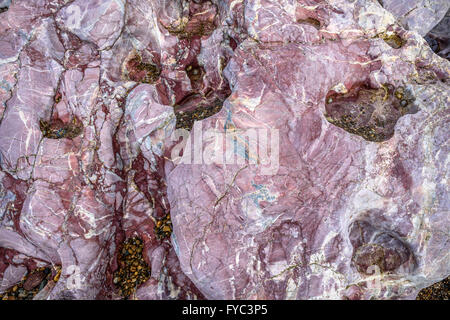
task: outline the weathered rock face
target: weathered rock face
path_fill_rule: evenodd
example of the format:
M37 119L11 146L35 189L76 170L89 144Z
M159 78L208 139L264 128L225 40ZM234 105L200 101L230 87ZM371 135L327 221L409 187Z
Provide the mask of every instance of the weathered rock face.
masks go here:
M445 16L438 25L435 26L425 37L425 38L429 44L433 51L442 57L450 61L450 36L448 31L450 27L450 9Z
M437 280L448 274L449 258L444 226L448 225L448 200L444 166L447 150L443 143L448 132L445 124L448 119L448 63L433 55L418 35L397 27L391 15L374 2L336 2L333 8L319 1L317 10L310 11L300 4L289 6L289 1L248 1L246 7L236 8L234 13L244 12L246 19L243 26L238 19L235 26L248 30L250 38L240 43L225 71L234 91L217 116L202 121L203 130L270 128L279 132L279 168L275 175L263 175L258 164L197 165L179 164L169 175L168 186L178 254L184 271L208 298L239 298L301 299L312 298L398 298L413 297L417 289L433 278ZM303 22L309 18L319 20L313 26ZM246 141L237 132L233 141ZM362 229L362 235L356 234L356 222ZM205 150L215 141L208 141L202 145Z
M146 267L145 282L128 296L144 299L323 299L414 298L420 289L449 275L448 120L450 63L433 52L445 57L449 48L437 50L421 36L447 41L448 35L438 23L449 9L447 0L432 9L425 0L405 6L403 1L342 0L156 1L114 0L36 1L17 0L0 2L0 78L0 293L19 280L35 266L62 265L61 278L36 297L42 299L120 299L122 276L132 280L133 267ZM138 241L144 247L127 246ZM135 255L146 262L133 261Z
M445 0L430 1L424 0L411 0L407 1L389 0L377 0L384 8L392 13L399 23L407 29L416 31L423 36L427 34L444 16L450 8L450 3Z

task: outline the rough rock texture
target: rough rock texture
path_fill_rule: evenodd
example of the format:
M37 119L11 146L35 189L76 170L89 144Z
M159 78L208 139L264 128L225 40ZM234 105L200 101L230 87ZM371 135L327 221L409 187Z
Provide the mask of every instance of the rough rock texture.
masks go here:
M435 1L442 5L430 8L427 1L390 1L356 0L217 0L211 1L73 0L1 1L0 44L0 293L35 268L51 264L63 266L59 282L39 295L39 299L120 299L113 277L121 243L136 236L144 241L143 257L152 275L131 297L139 299L413 299L421 289L450 275L448 160L450 62L436 55L423 37L432 29L443 39L449 35L433 29L448 11L448 1ZM170 211L174 231L170 238L160 237L157 228ZM182 147L174 137L183 139ZM258 142L258 151L251 149Z
M442 57L450 61L450 35L448 30L450 30L450 9L445 16L425 37L430 46L433 50L435 52Z
M387 10L391 12L401 25L407 29L416 31L423 36L437 24L445 15L450 8L450 3L446 0L435 0L431 1L427 0L410 0L406 1L392 0L378 0L379 3Z
M441 281L421 290L416 298L416 300L450 300L450 277L447 277L447 278Z

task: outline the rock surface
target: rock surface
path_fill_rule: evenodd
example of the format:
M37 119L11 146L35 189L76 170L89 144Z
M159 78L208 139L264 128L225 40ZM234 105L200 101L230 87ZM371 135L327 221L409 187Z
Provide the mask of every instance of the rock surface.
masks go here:
M443 19L425 36L425 38L429 44L433 51L442 57L450 61L450 35L448 31L450 28L450 9Z
M401 25L405 27L406 29L415 31L424 36L442 19L450 8L450 3L445 0L437 0L433 1L423 0L411 0L407 1L391 0L377 0L384 8L392 13Z
M62 265L60 280L40 292L35 299L122 299L115 276L125 253L121 245L131 238L144 241L142 256L150 270L150 278L127 298L151 299L414 299L419 290L450 275L448 162L449 140L450 64L447 49L437 50L421 36L448 40L448 34L439 23L448 10L448 1L436 1L436 8L423 1L406 2L397 0L268 0L231 1L45 0L0 1L0 68L0 293L38 266Z

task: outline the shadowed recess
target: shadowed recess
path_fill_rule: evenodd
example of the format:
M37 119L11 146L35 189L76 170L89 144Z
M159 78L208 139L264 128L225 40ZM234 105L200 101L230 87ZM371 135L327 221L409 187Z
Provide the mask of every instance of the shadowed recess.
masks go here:
M402 87L395 88L391 85L387 84L378 89L369 88L367 84L359 84L344 94L333 91L328 92L326 99L326 111L325 116L328 121L350 133L358 135L368 141L375 142L382 142L390 139L394 134L394 128L399 118L406 114L416 113L418 109L413 103L415 99L408 90Z

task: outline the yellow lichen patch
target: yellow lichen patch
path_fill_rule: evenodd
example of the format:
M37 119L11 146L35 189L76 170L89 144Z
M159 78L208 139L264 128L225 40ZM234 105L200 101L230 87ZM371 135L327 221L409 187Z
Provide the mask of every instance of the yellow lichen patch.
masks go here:
M403 99L404 95L404 89L401 87L399 87L399 89L398 87L394 93L395 97L400 100Z
M381 142L385 140L386 136L382 132L378 132L374 127L368 126L357 126L354 118L350 115L344 115L339 119L333 119L327 116L327 120L331 123L345 130L350 133L358 135L369 141L376 142ZM382 126L381 122L379 125Z
M401 38L401 37L394 33L383 33L378 36L382 39L390 46L395 49L398 49L402 47L406 42L406 41Z
M183 18L179 19L171 24L170 26L166 27L166 28L169 32L170 33L175 34L179 34L183 33L186 26L189 21L188 17L181 17Z
M143 257L144 243L139 237L135 237L128 239L124 242L118 255L118 259L119 269L114 273L113 282L119 289L118 293L126 299L130 296L135 293L136 289L150 278L150 269Z
M62 269L60 266L56 266L55 268L56 272L56 274L53 278L54 283L55 282L58 282L60 278Z

